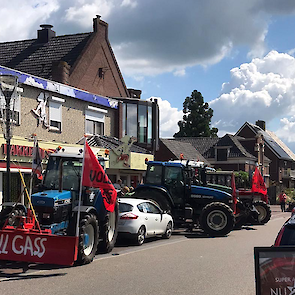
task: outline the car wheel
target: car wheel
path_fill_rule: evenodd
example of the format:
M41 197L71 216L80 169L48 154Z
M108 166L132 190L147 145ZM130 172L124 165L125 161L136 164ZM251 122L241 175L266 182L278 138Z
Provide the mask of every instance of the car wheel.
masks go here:
M172 223L170 220L167 225L165 233L164 232L163 238L168 239L171 237L172 233Z
M144 226L141 226L138 231L136 237L136 244L139 246L143 244L145 240L146 231Z

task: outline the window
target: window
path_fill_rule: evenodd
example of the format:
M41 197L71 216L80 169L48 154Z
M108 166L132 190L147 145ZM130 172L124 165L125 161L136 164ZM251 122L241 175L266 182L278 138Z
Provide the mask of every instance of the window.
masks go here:
M50 101L49 102L49 126L50 130L55 131L61 132L62 113L62 105L60 102Z
M137 207L140 212L145 213L150 213L148 212L149 210L149 204L146 202L145 202L138 204Z
M146 213L146 208L145 204L147 203L141 203L137 205L138 210L142 213Z
M153 204L151 203L147 203L148 205L148 209L147 213L160 214L161 212L159 208Z
M147 134L147 143L150 144L151 144L152 140L152 108L150 105L148 108L148 119Z
M90 106L88 106L88 108L85 112L85 132L86 134L99 135L104 135L104 130L105 114L108 111Z
M155 185L161 184L162 180L162 166L158 166L156 165L154 166L150 165L147 167L146 182L146 183L151 184L157 184Z
M135 104L127 104L127 119L126 117L127 123L127 131L126 129L127 135L132 136L137 138L137 105Z
M126 114L126 104L122 104L122 133L124 137L126 134L126 121L127 123Z
M169 182L176 182L174 183L184 182L182 170L180 167L171 167L167 166L165 170L165 180Z
M90 134L95 135L95 134L100 135L104 135L104 124L102 122L98 122L90 120L86 120L85 126L85 130L86 134Z
M133 206L129 204L125 203L123 203L119 202L119 211L120 213L131 212L133 210Z
M82 163L79 161L70 160L66 160L61 164L63 165L62 170L63 168L62 187L65 190L73 190L78 191L80 182L79 179L81 174L82 168Z
M147 141L147 109L146 105L138 105L138 142L141 143L146 143Z
M152 144L153 130L153 110L152 106L151 106L146 103L122 103L122 134L123 136L127 135L132 136L137 138L137 142L144 144ZM155 123L158 120L155 120L154 125Z
M228 153L227 149L217 149L217 161L227 161L227 153Z

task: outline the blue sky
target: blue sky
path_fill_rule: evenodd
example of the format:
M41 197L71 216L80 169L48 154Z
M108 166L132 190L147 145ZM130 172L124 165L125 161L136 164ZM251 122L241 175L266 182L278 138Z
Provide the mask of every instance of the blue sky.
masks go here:
M219 136L229 133L235 133L247 121L254 124L256 120L265 120L267 129L271 130L295 152L295 33L295 0L289 0L183 0L41 0L14 0L3 4L0 13L2 24L0 30L0 42L35 38L40 24L47 23L53 25L57 36L92 31L92 20L97 14L109 24L109 38L127 87L142 90L142 99L158 98L161 124L160 133L162 137L172 137L178 130L177 122L182 118L182 105L185 97L190 96L193 90L199 90L214 111L212 126L219 128Z

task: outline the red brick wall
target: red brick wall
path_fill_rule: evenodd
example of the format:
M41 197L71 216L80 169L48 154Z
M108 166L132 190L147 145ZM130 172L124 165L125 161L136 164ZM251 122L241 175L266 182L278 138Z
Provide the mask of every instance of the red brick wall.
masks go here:
M89 42L84 51L77 61L75 65L72 67L69 80L71 86L86 90L93 93L104 96L117 97L128 97L129 95L119 69L116 64L116 62L111 49L108 44L107 27L108 26L104 21L99 21L98 31L93 33L92 37ZM103 76L99 78L99 68L102 68Z

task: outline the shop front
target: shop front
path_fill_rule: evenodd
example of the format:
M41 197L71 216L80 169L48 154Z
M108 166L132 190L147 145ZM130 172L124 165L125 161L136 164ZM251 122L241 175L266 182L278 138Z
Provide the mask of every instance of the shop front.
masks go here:
M26 203L25 193L25 186L29 189L30 189L30 184L32 169L32 159L34 143L34 139L27 139L15 136L11 139L10 162L11 188L10 201L17 202ZM78 153L83 147L83 145L78 145L44 141L38 141L38 143L42 160L43 168L46 166L48 155L58 149L66 153ZM6 186L7 180L6 176L7 172L6 160L7 156L7 148L5 139L1 135L0 140L0 145L1 149L0 154L0 205L5 200L7 200L6 193ZM93 152L98 156L105 156L105 149L92 147ZM33 179L33 186L35 186L39 180L35 176ZM25 182L24 186L21 180L20 173L22 173ZM108 167L108 163L106 161L106 167Z
M146 160L151 161L154 159L153 154L146 154L128 151L124 153L119 154L119 155L112 150L110 150L109 168L107 169L107 173L112 182L115 183L119 179L121 179L123 184L124 185L135 188L138 184L142 183L146 170L146 163L145 165Z

